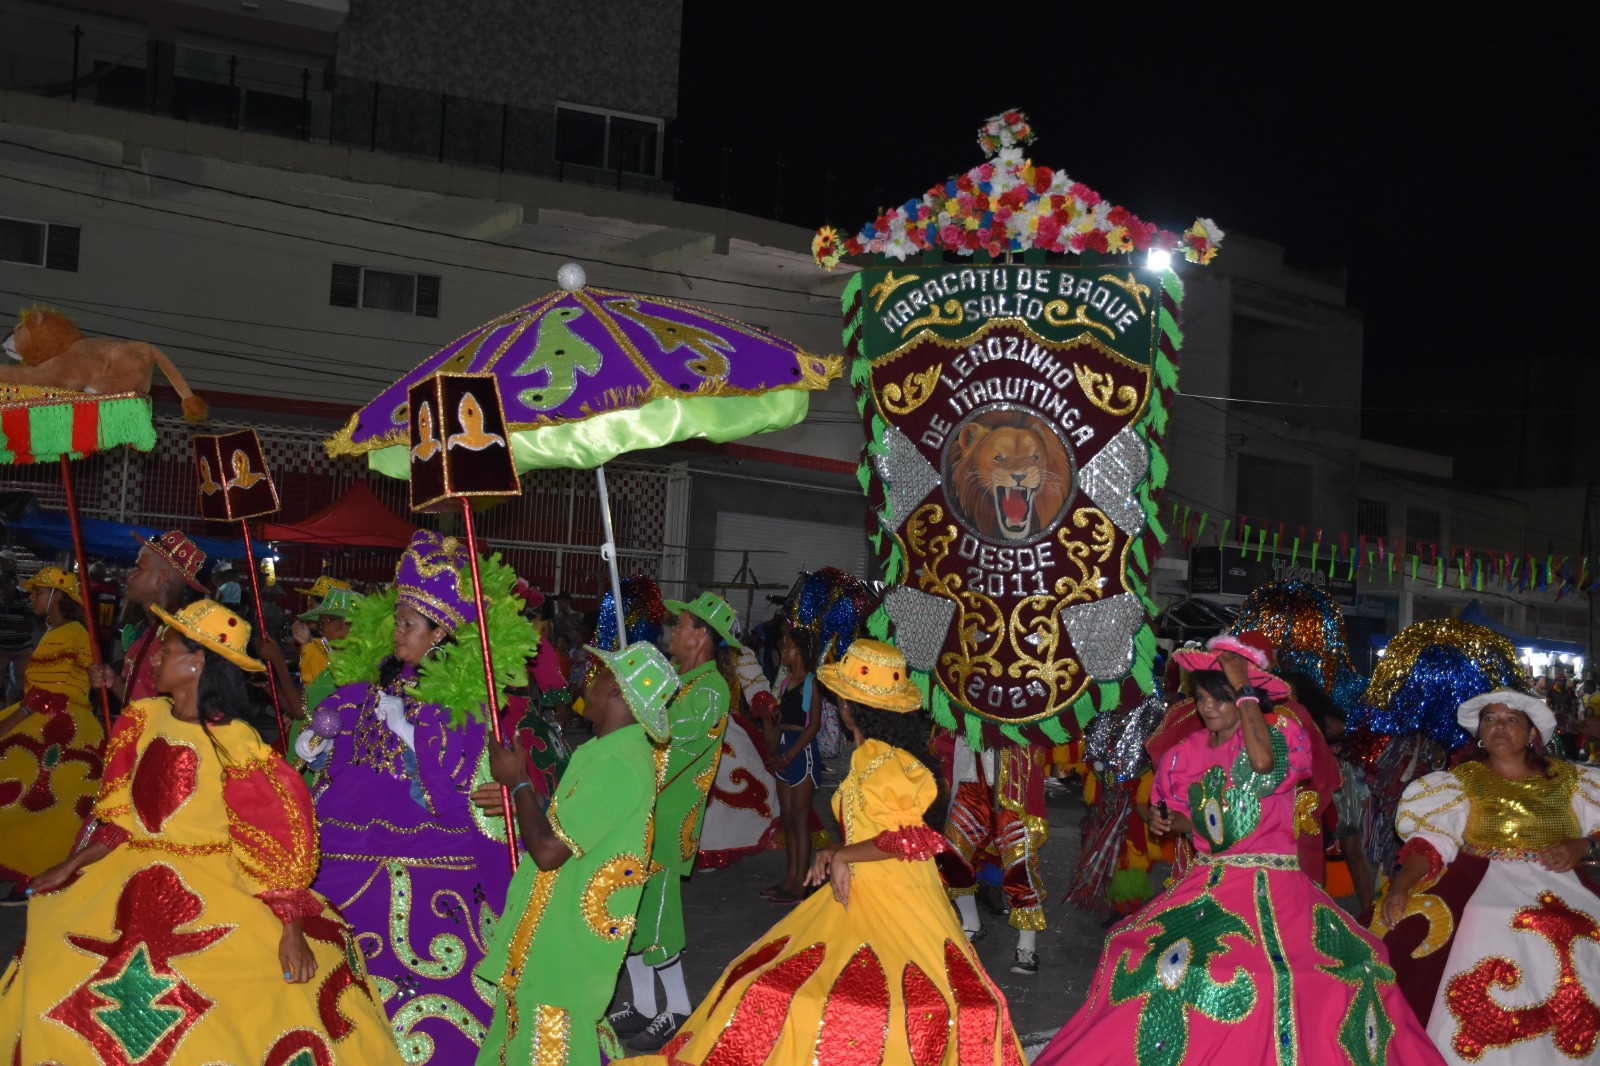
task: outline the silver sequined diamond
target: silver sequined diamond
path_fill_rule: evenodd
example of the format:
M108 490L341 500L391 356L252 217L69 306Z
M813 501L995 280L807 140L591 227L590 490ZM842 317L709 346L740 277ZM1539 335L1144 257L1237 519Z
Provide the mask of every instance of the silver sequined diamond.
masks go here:
M911 667L918 670L932 671L946 636L957 605L953 601L902 586L898 586L885 592L884 605L895 627L895 642Z
M1139 597L1131 593L1125 593L1099 601L1067 607L1061 611L1062 622L1069 634L1075 653L1089 675L1096 680L1116 680L1126 675L1133 662L1135 633L1146 619L1145 607Z
M1136 535L1144 528L1146 516L1133 490L1149 471L1149 446L1131 425L1116 434L1106 445L1081 471L1080 478L1082 489L1119 529L1130 536Z
M940 475L904 433L893 427L884 429L882 441L886 452L872 456L872 464L885 483L886 513L881 519L882 524L892 532L898 529L917 507L940 482Z

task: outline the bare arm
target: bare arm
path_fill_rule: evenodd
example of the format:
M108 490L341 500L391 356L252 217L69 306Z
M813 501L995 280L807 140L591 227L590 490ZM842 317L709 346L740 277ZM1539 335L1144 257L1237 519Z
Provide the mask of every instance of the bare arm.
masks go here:
M1257 773L1267 773L1273 769L1273 756L1269 728L1261 711L1259 701L1251 698L1244 698L1235 701L1240 714L1246 750L1252 769ZM1229 686L1236 690L1248 685L1248 674L1245 660L1235 653L1225 652L1218 658Z

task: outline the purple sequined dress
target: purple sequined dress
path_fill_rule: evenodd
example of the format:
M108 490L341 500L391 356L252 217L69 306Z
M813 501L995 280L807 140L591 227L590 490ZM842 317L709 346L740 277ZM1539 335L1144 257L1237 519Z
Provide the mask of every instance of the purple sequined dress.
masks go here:
M385 687L362 683L342 686L318 706L337 708L342 724L330 757L313 790L320 827L322 863L314 888L337 906L353 927L406 1062L447 1064L472 1061L492 1016L494 988L473 977L502 911L511 874L503 824L486 820L468 798L475 783L488 779L485 749L487 726L470 718L461 729L450 728L447 709L418 701L402 680ZM414 754L384 719L378 701L385 695L401 697L405 721L413 728Z

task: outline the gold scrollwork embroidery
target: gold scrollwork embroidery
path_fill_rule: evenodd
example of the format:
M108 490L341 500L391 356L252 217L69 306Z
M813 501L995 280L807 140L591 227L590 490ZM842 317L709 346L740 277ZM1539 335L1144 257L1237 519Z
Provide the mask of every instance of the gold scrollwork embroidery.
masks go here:
M1125 291L1136 304L1140 315L1144 314L1146 307L1145 301L1151 295L1151 289L1147 286L1139 283L1133 273L1129 271L1125 280L1111 274L1101 275L1097 280L1117 287Z
M901 336L906 336L922 326L953 325L959 324L962 320L961 306L959 300L951 299L944 302L942 314L938 305L932 305L926 314L908 321L901 329Z
M1128 384L1117 388L1111 374L1098 372L1075 362L1073 368L1079 387L1094 406L1116 417L1122 417L1134 413L1140 401L1139 391Z
M580 909L588 927L597 936L605 940L620 940L631 936L636 926L636 919L631 910L626 916L619 917L612 914L609 903L613 894L627 888L642 888L649 879L653 869L652 864L644 858L636 855L624 853L601 865L590 878L581 894Z
M886 273L885 277L868 291L869 297L876 298L874 313L880 312L887 300L901 287L916 280L916 276L912 274L903 275L897 278L891 270Z
M1044 320L1050 325L1056 327L1079 325L1098 330L1114 340L1116 335L1112 328L1102 323L1094 321L1085 315L1089 305L1083 304L1078 306L1075 312L1069 302L1061 300L1052 300L1044 307Z
M942 368L942 363L936 363L923 371L910 373L902 383L888 383L881 392L883 405L891 414L906 415L918 408L932 396Z

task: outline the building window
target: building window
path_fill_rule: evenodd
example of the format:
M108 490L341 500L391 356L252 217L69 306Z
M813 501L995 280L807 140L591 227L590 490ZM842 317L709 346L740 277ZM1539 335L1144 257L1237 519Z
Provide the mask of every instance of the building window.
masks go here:
M80 227L13 218L0 218L0 260L17 264L74 272L78 270Z
M1441 541L1441 513L1435 509L1407 507L1406 512L1406 542L1413 544L1434 545Z
M426 317L438 317L441 280L439 276L390 271L336 263L332 267L329 305L392 311Z
M660 177L663 124L659 119L566 104L557 104L555 153L557 161L651 177Z
M1388 505L1386 501L1360 498L1357 505L1357 536L1373 539L1389 537L1388 522Z
M1290 531L1312 522L1312 471L1309 465L1250 455L1240 455L1237 466L1237 512L1246 516L1252 526L1275 526L1282 524Z

